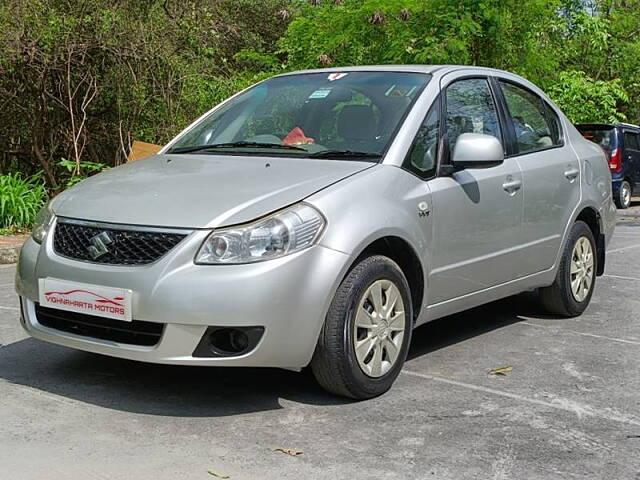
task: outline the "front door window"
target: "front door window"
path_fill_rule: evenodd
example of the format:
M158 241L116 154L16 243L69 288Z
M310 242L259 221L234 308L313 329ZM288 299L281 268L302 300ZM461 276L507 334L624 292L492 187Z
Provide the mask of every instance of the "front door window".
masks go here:
M457 81L448 87L446 93L446 140L449 152L453 152L456 140L462 133L478 133L492 135L502 142L503 140L496 107L487 78L471 78Z

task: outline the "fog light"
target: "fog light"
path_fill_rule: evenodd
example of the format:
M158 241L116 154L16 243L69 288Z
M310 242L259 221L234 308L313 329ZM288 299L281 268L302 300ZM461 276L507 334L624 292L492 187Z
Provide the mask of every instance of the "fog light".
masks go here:
M255 326L249 327L218 327L212 326L207 329L193 353L193 357L230 357L243 355L253 350L259 342L264 332L264 327Z
M233 329L230 333L230 344L234 352L238 352L239 353L244 351L248 348L249 344L249 340L247 334L242 331Z

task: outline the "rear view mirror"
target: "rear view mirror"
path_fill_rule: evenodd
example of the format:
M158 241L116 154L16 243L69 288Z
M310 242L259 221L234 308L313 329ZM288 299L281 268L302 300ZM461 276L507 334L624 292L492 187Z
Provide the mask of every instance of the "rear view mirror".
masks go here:
M476 133L463 133L458 138L453 149L452 160L453 166L458 169L471 168L487 168L499 165L504 161L504 150L500 141L495 136Z

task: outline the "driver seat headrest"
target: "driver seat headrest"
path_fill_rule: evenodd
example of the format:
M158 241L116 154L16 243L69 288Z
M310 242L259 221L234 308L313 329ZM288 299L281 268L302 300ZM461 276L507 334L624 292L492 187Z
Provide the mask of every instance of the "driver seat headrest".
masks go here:
M373 140L376 134L377 121L371 106L363 105L346 105L341 111L338 118L337 127L337 131L339 136L347 140Z

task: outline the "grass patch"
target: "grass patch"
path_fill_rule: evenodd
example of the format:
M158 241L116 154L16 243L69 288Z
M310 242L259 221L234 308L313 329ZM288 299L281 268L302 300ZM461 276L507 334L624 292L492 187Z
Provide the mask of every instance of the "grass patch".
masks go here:
M16 173L5 175L0 175L0 229L13 231L16 229L25 229L31 227L37 214L47 200L47 194L41 174L39 174L24 178Z
M0 228L0 236L15 236L26 235L30 234L30 230L31 229L12 226L13 227L5 228Z

